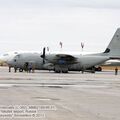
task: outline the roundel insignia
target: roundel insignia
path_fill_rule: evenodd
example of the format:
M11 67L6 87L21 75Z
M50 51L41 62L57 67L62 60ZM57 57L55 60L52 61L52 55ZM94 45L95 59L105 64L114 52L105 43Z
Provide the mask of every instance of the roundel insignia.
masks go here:
M119 35L116 35L116 37L119 37Z
M107 48L104 53L109 53L111 51L109 50L111 49Z

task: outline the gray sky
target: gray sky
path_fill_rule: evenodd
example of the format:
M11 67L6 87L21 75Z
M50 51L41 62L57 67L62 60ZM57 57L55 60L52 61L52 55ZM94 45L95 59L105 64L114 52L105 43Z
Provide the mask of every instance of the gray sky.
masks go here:
M117 28L120 27L120 0L4 0L0 0L0 52L17 51L25 50L26 51L40 51L45 46L49 46L51 51L59 51L60 47L59 42L62 41L63 45L62 51L81 51L81 42L84 42L85 46L84 47L84 51L89 52L98 52L102 51L106 48L110 41Z

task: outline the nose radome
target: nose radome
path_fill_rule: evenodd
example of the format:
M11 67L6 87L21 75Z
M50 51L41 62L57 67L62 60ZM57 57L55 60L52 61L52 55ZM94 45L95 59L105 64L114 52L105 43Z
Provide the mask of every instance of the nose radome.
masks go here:
M13 66L14 64L14 59L10 59L5 62L9 65L7 66Z

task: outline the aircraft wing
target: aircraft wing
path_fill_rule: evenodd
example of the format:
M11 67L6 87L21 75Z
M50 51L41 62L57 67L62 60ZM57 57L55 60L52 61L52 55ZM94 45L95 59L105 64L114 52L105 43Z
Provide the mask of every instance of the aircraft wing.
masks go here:
M66 65L78 63L77 60L77 59L79 59L74 56L67 54L56 54L52 55L48 55L48 57L46 54L46 60L47 60L52 63L54 64L61 65Z

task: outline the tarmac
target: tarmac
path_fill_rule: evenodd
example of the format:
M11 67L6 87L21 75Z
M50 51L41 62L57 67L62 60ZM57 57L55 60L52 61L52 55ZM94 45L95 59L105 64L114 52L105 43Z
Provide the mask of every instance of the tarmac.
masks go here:
M17 72L15 74L13 70L10 74L7 67L0 67L0 120L120 120L120 72L117 76L112 70L100 72L96 72L95 74L87 73L81 74L81 72L70 72L67 74L60 74L52 72L46 71L35 71L35 73Z

